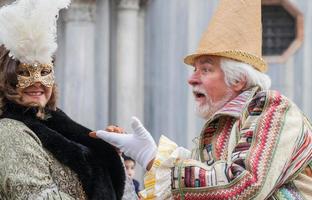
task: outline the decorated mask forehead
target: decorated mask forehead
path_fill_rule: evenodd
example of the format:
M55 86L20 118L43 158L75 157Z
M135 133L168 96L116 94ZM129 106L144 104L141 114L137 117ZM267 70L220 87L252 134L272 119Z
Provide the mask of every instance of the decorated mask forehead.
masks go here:
M53 65L51 64L41 64L37 63L30 65L32 64L21 63L18 67L16 72L17 74L18 83L16 86L19 88L25 88L30 86L37 82L39 82L43 85L47 87L52 87L54 83L54 72Z

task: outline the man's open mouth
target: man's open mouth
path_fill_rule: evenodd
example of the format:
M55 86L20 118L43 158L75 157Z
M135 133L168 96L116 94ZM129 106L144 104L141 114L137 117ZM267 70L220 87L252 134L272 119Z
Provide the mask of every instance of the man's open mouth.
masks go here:
M201 99L206 97L207 96L203 93L198 91L193 91L193 96L194 94L195 99Z

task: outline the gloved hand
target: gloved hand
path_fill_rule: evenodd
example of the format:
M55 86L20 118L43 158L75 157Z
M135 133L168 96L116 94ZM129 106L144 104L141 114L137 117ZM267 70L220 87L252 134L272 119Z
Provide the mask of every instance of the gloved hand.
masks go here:
M133 134L114 134L114 133L101 130L96 131L96 137L97 137L105 141L118 148L126 155L132 158L142 166L146 169L147 166L151 160L155 158L157 150L157 147L154 140L149 132L145 129L140 120L135 117L132 117L132 121L131 126L134 132Z

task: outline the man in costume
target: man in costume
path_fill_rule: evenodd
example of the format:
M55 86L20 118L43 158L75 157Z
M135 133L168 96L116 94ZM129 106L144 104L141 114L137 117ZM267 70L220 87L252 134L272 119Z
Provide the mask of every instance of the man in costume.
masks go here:
M54 72L52 58L57 48L56 39L56 21L59 10L68 6L71 0L19 0L0 9L0 152L0 199L18 199L22 200L29 199L61 199L65 200L82 199L92 199L97 200L101 199L114 200L122 199L125 186L125 171L120 157L113 146L103 141L93 139L88 136L89 130L70 119L66 114L56 107L56 85L54 81Z
M294 103L278 92L269 90L270 78L263 73L268 69L261 56L261 0L221 0L220 4L200 42L199 47L195 53L186 57L184 63L194 66L194 71L188 81L192 88L197 106L197 111L200 116L207 120L200 134L200 141L197 149L198 155L194 154L162 136L157 148L153 139L149 133L136 118L132 122L134 133L122 135L118 134L110 134L104 131L99 131L91 134L116 146L127 155L131 157L148 170L145 176L145 189L141 194L147 199L261 199L312 199L312 134L311 124Z

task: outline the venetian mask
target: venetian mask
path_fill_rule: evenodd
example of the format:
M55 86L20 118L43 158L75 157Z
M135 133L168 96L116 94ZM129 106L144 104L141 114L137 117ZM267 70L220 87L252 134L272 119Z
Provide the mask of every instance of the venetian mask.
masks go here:
M32 64L21 63L18 67L17 72L16 70L18 83L17 86L19 88L25 88L30 86L37 82L39 82L43 85L47 87L52 87L54 83L54 74L53 65L51 64L36 64L38 63L31 65Z

